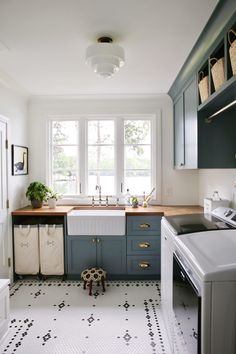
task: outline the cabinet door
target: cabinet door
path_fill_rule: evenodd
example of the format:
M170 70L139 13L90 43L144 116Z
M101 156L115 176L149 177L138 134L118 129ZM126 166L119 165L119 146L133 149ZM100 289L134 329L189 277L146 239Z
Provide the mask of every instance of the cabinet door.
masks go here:
M0 340L2 339L7 332L8 331L9 319L9 289L8 285L2 285L0 282ZM3 280L4 283L8 281L7 280Z
M182 94L174 104L174 164L176 169L182 168L185 164L185 148L184 121L184 113L183 100L183 96Z
M125 274L126 272L126 236L105 236L101 237L97 237L97 266L103 268L107 273L109 278L109 273L110 275Z
M198 127L197 124L197 84L194 78L184 92L184 127L185 131L184 135L185 151L185 164L184 168L192 169L197 168L197 131Z
M67 257L68 271L68 275L79 275L83 270L87 268L96 267L96 238L89 236L67 236Z

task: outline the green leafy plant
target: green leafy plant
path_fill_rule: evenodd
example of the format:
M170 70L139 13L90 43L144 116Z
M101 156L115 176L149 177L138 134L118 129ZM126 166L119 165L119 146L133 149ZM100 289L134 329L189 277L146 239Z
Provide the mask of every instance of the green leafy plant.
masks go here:
M26 197L31 201L35 200L42 203L42 202L47 200L47 196L49 192L49 188L44 184L40 182L36 181L30 184L26 192Z
M131 196L130 201L132 206L138 206L138 201L137 197L133 196Z
M61 195L53 190L54 189L49 188L49 190L47 194L47 200L52 199L58 200L61 196Z

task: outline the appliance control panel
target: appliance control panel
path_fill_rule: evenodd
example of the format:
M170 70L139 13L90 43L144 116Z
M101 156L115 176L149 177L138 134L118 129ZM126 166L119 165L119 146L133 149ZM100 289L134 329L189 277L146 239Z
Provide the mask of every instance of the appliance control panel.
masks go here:
M217 217L231 225L235 227L236 227L236 210L226 207L219 207L215 209L210 213L213 215Z

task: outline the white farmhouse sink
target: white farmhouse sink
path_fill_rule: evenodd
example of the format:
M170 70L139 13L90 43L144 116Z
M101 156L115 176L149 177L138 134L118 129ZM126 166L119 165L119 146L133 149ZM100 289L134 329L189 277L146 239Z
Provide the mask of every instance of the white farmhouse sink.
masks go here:
M67 219L68 235L93 235L97 236L110 235L125 235L125 209L121 210L117 208L86 208L80 207L82 208L75 209L71 211L67 214Z

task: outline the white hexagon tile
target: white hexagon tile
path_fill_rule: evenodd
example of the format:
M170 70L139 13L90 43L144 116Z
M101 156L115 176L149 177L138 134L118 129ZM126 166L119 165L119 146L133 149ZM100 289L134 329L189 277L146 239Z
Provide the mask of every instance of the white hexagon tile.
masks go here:
M164 326L160 305L160 284L156 281L107 281L105 293L100 287L93 287L92 296L88 296L88 289L84 290L82 282L78 281L63 281L55 279L42 281L28 279L16 282L10 289L10 327L7 335L0 344L0 354L39 354L44 353L59 354L169 354L170 351Z

